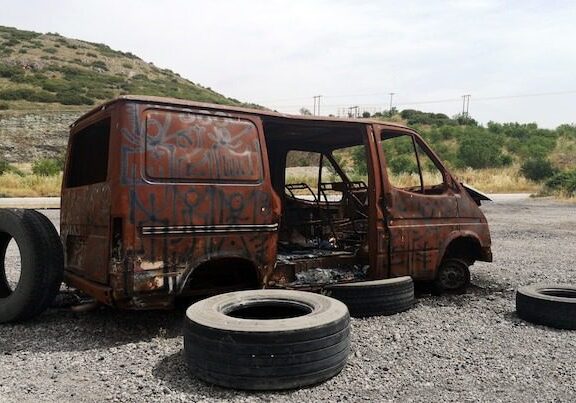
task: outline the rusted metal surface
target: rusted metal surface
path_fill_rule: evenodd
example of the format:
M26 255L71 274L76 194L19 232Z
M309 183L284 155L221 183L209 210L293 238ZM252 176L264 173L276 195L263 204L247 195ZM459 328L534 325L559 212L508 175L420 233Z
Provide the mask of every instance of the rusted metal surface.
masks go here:
M477 243L480 253L470 245L471 259L491 260L489 233L485 218L469 196L449 174L446 191L439 195L420 195L391 187L385 170L386 158L379 144L381 130L399 130L417 136L411 130L394 125L382 125L366 121L314 120L265 112L163 99L131 97L114 101L94 110L76 122L71 131L71 141L87 127L105 119L110 120L110 137L106 180L81 186L63 186L61 232L66 254L66 281L107 304L130 308L169 308L177 295L209 293L237 287L285 287L307 277L301 273L350 267L362 268L363 276L372 279L410 275L416 279L433 280L440 261L456 240L464 238ZM313 132L315 127L339 131L339 142L346 144L346 130L354 131L366 149L369 170L368 183L362 194L346 195L346 186L338 185L344 193L343 202L323 204L291 200L284 190L285 152L303 147L328 154L334 147L326 135L315 145ZM361 232L354 234L352 243L339 240L332 243L347 251L308 258L278 259L277 251L282 239L297 229L310 238L313 227L298 227L290 209L302 209L306 217L313 216L309 225L323 225L325 234L344 222L354 224L355 216L363 207ZM281 128L295 123L307 130L305 146L286 141ZM267 119L274 119L272 129L264 129ZM362 202L350 207L359 195ZM336 277L351 282L350 276ZM69 145L68 177L71 156Z

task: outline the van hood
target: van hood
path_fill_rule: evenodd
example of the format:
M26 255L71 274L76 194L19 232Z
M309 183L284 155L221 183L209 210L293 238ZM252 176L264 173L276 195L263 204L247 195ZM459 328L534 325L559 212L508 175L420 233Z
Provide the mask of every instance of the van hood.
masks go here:
M491 201L493 200L484 193L476 189L471 186L464 183L461 183L461 184L472 198L475 202L476 204L480 206L482 201Z

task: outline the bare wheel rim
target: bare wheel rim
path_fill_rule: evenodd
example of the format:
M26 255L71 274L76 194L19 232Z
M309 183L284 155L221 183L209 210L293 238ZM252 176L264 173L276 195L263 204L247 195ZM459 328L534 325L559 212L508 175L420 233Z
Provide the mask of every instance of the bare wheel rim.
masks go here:
M458 289L466 284L467 280L466 270L463 266L453 263L449 263L442 268L439 274L439 282L441 286L445 289L452 290Z

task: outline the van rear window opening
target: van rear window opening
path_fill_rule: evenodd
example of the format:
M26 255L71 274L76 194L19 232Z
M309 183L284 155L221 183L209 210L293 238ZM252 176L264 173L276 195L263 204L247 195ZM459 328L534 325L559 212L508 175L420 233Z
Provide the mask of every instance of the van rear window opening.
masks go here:
M227 117L188 113L168 112L164 111L149 111L146 115L146 150L145 154L146 176L153 179L193 182L258 182L262 180L262 165L257 128L251 121Z
M71 139L71 144L69 160L69 165L67 171L66 186L69 188L83 186L103 182L107 180L109 146L111 119L107 118L89 126L74 134Z

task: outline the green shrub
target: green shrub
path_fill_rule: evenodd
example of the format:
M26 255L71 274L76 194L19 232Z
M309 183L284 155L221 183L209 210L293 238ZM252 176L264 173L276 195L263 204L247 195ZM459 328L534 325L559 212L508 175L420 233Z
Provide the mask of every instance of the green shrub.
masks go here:
M54 95L46 91L40 90L39 91L27 88L19 88L21 89L16 89L0 91L0 99L9 100L26 100L32 102L39 102L43 103L56 102Z
M23 73L22 69L18 67L5 64L0 64L0 77L6 78L10 78L17 75L23 75Z
M368 174L366 158L366 152L364 146L355 146L351 148L351 157L353 165L353 172L361 176L364 176Z
M42 176L53 176L58 174L62 171L62 167L60 162L56 159L41 159L34 162L32 168L32 172L37 175Z
M556 174L550 178L545 182L545 188L550 191L555 192L571 197L576 196L576 169L562 172Z
M521 174L526 178L535 181L541 181L545 179L549 178L555 174L555 170L550 161L543 159L529 159L523 163L520 169Z
M393 158L388 161L388 165L391 170L394 174L409 173L414 173L418 172L418 168L415 161L407 155L401 155Z
M61 92L68 91L72 88L70 88L70 83L67 81L60 79L51 79L44 81L41 85L44 90L51 92Z
M4 173L9 171L10 169L10 164L7 162L3 160L0 160L0 175L4 174Z
M19 40L12 38L6 42L5 41L4 46L12 47L19 44L20 42Z
M496 137L487 133L483 135L474 132L470 135L468 135L461 140L458 152L458 159L462 161L465 165L475 169L496 167L508 165L512 162L511 157L503 155L500 143Z
M91 66L102 70L107 71L109 70L105 62L101 60L98 60L91 63Z
M78 93L72 92L64 92L60 93L57 93L56 97L56 101L64 105L93 105L94 101L93 99Z
M44 49L44 52L48 53L53 54L57 53L57 49L53 47L49 48Z

